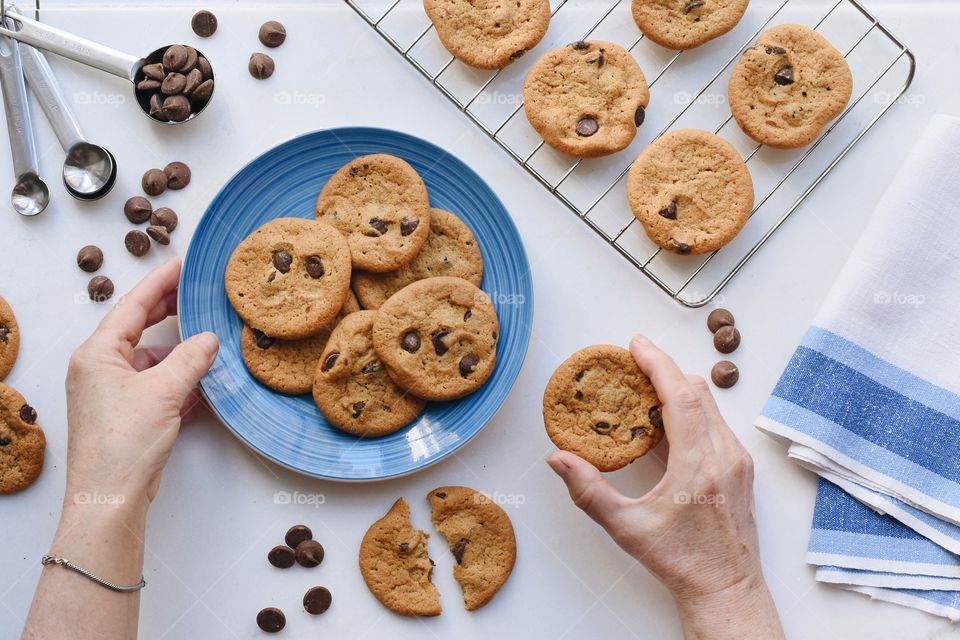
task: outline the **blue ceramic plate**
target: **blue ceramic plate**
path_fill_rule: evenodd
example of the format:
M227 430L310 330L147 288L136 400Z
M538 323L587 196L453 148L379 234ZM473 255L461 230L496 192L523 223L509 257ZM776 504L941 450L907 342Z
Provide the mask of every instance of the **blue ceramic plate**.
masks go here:
M357 481L384 479L414 472L441 460L467 443L484 427L505 400L521 368L529 343L533 311L532 284L526 254L515 225L497 196L478 175L458 159L431 143L399 132L372 128L341 128L310 133L281 144L249 163L226 184L205 212L190 243L182 273L179 297L179 325L184 338L209 330L220 336L219 357L200 385L216 415L247 445L278 464L308 475L334 480ZM482 250L485 268L482 288L489 293L498 312L501 328L495 373L480 391L452 403L431 403L419 419L399 432L376 439L356 438L329 426L308 395L292 397L279 394L258 383L246 370L239 347L242 322L231 307L222 284L228 259L239 242L268 220L285 215L313 219L316 196L332 174L355 157L372 153L387 153L405 159L420 173L429 191L432 206L454 212L472 229Z

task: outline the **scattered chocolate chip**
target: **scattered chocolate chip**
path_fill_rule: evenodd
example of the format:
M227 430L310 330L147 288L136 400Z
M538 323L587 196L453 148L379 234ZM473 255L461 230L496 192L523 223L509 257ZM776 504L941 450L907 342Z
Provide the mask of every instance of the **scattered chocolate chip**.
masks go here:
M164 167L163 171L167 178L167 187L174 190L184 189L190 182L192 174L189 166L179 161L175 161L168 164Z
M88 293L91 300L95 302L103 302L111 298L114 292L114 285L110 279L104 276L96 276L89 281L87 289Z
M310 588L305 594L303 600L303 607L309 614L318 615L322 614L328 610L332 602L332 596L329 590L321 586Z
M704 6L705 2L702 0L689 0L686 5L684 9L684 13L687 14L694 10Z
M319 279L324 275L325 271L322 260L319 256L311 255L305 259L305 267L309 276L314 279Z
M190 101L186 96L180 95L173 95L165 98L162 107L163 112L171 121L178 122L184 121L190 116L192 109Z
M279 545L271 549L268 555L268 560L271 565L278 568L284 569L292 567L295 563L295 551L291 548L285 545Z
M165 121L169 119L163 109L163 96L158 93L151 96L149 107L149 116Z
M446 499L448 494L444 492L436 492L435 495L438 498L442 499Z
M168 182L167 178L163 171L159 169L150 169L144 173L141 182L142 189L148 195L153 196L157 196L161 194L166 190ZM148 214L147 219L150 218Z
M728 354L733 352L739 347L741 338L740 333L734 326L723 326L714 335L714 345L717 351L721 353Z
M452 549L452 553L458 565L462 564L463 558L466 548L468 542L465 538L461 538L454 546Z
M571 47L576 50L584 50L589 49L590 45L588 42L582 40L571 44Z
M305 525L294 525L288 529L285 535L285 542L290 548L295 549L303 542L308 540L312 540L313 536L311 529Z
M585 116L580 119L576 126L576 133L582 137L589 137L595 134L598 130L599 126L595 118L589 116Z
M286 621L285 615L280 609L273 607L269 607L261 610L257 615L256 621L260 629L269 633L275 633L280 631L285 627Z
M128 252L137 257L141 257L147 254L150 249L151 245L149 237L143 231L137 230L131 230L126 235L124 241L125 246Z
M9 438L5 437L0 437L0 446L5 446L10 445L12 441Z
M269 78L273 73L275 69L275 63L271 57L262 53L255 53L251 55L248 65L249 73L256 79L261 80Z
M200 37L206 38L211 36L216 32L218 25L218 21L215 14L207 10L200 10L194 14L191 20L191 26L194 33Z
M378 235L384 235L387 231L387 225L382 219L378 218L373 218L369 220L369 226L376 231Z
M461 377L466 378L475 370L479 360L474 354L468 354L461 359L459 363L459 370Z
M677 219L677 204L675 200L672 200L668 205L660 209L658 212L659 215L667 219L673 220Z
M526 49L522 49L515 51L509 56L510 61L514 61L520 58L526 53Z
M178 216L172 209L165 207L161 207L154 211L150 218L151 225L164 227L168 233L172 233L178 225Z
M305 540L296 547L296 560L302 567L310 568L318 566L324 560L324 548L320 543L314 540Z
M145 78L136 84L136 89L140 91L155 91L162 88L162 82L154 79L149 78Z
M28 404L24 404L21 408L19 412L19 416L22 421L26 423L31 425L35 424L38 416L36 410Z
M80 269L89 273L96 272L102 266L103 260L103 254L100 248L94 245L87 245L80 249L77 256L77 264Z
M711 333L715 333L722 327L735 325L735 319L733 315L729 310L722 308L717 308L710 312L707 318L707 326Z
M131 223L136 224L141 224L149 220L153 212L150 202L145 198L141 196L134 196L127 200L124 206L124 214ZM152 189L155 185L155 177L149 177L149 185ZM146 190L149 175L145 174L143 179Z
M448 352L448 346L442 340L452 332L446 329L439 329L431 335L431 341L437 355L441 356Z
M648 415L651 425L660 430L664 430L664 425L662 415L662 408L659 404L650 408Z
M690 245L685 243L674 241L673 245L676 252L683 255L691 253L692 248Z
M417 228L420 222L420 219L413 219L405 217L401 219L400 224L401 236L408 236L414 232Z
M794 83L794 78L793 67L790 65L784 65L778 69L774 75L774 80L777 84L782 86L789 85Z
M164 76L164 70L161 63L156 63L154 64L144 65L142 68L145 77L159 82L163 80Z
M778 46L766 46L765 50L767 54L774 55L784 55L788 52L786 49Z
M739 376L739 368L732 362L724 360L716 363L711 370L711 378L713 382L717 387L726 389L732 387L738 382Z
M270 20L266 22L260 27L258 37L262 44L267 47L274 48L283 44L286 37L286 32L284 26L279 22Z
M273 251L272 258L272 262L276 270L282 273L288 273L291 267L293 258L289 252L283 250Z
M609 434L612 428L608 422L603 421L599 421L593 425L593 429L598 433L603 434Z
M631 439L635 439L639 437L648 435L648 430L643 427L639 427L631 429Z
M381 370L381 363L375 360L371 362L366 365L361 369L361 373L368 375L376 373Z
M177 44L167 48L163 55L162 61L163 67L166 71L180 71L186 66L189 58L188 49L186 46Z
M635 123L635 126L640 127L643 123L645 119L645 107L639 106L636 111L634 119Z
M152 225L146 228L146 234L158 244L166 246L170 244L170 238L169 233L165 227L157 225Z
M414 353L418 351L421 345L421 340L419 335L415 330L411 330L401 335L400 345L402 349L410 353Z
M324 360L321 368L324 373L332 369L340 355L340 352L331 352Z
M366 401L357 401L352 406L352 416L354 419L359 418L362 412L366 405Z
M210 98L212 94L214 85L213 80L208 79L201 83L190 95L190 100L199 107L205 104Z
M160 87L161 93L167 96L177 95L182 93L186 86L186 76L180 73L174 72L168 74L164 79Z

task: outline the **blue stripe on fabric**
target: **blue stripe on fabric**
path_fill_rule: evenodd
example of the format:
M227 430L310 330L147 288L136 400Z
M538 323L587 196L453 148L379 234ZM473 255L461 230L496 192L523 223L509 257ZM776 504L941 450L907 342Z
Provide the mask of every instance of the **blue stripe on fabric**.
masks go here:
M808 552L895 562L902 562L949 566L955 566L958 558L925 538L912 539L892 538L884 536L853 532L822 529L812 529L808 546Z
M949 390L931 383L878 357L855 343L825 329L811 325L800 344L825 355L863 374L890 389L896 389L898 393L955 419L960 421L960 398Z
M889 516L879 514L832 483L821 478L819 483L812 524L814 529L844 531L892 538L909 539L925 539L910 528Z
M954 591L920 590L910 589L895 589L894 591L918 598L931 601L936 603L956 610L960 609L960 592Z
M861 487L862 490L876 496L887 504L888 508L896 507L906 514L938 532L955 540L960 541L960 527L950 522L943 520L893 497L878 492L866 487Z
M773 395L820 415L859 437L953 481L960 479L960 442L960 421L902 395L859 372L808 347L799 346L774 390Z

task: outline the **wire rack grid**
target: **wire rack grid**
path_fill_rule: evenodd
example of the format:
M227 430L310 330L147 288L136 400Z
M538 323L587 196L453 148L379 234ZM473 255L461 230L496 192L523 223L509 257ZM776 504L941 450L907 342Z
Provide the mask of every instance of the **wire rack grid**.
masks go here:
M437 89L572 212L675 301L693 309L710 303L886 112L904 97L917 69L913 53L858 0L829 0L819 6L828 8L807 21L839 46L854 72L854 93L846 109L806 148L790 152L769 149L742 135L725 105L726 81L734 64L763 31L776 22L785 21L792 8L808 4L797 0L776 0L769 15L748 9L753 21L734 30L727 38L739 33L741 45L731 53L716 47L700 56L696 50L672 52L648 42L625 15L631 3L622 0L554 0L551 13L554 24L566 12L575 13L572 40L598 38L602 31L619 31L620 42L640 61L643 69L657 68L647 81L654 97L654 86L673 75L675 113L667 113L658 124L652 123L653 99L647 109L647 124L659 132L651 138L639 137L628 150L599 161L570 158L551 150L522 117L522 91L516 88L544 45L505 69L481 73L462 64L443 49L418 0L380 0L380 9L365 7L376 0L345 0L359 15ZM736 144L751 169L758 192L749 223L734 242L704 257L674 256L647 240L627 205L622 184L636 154L629 150L642 147L682 123L714 131ZM392 19L401 13L427 21L403 38L402 21ZM695 91L688 90L683 81L698 74L708 79ZM727 60L715 73L709 61L718 58ZM506 111L478 108L506 102ZM707 118L692 114L707 110ZM687 66L681 58L694 56ZM622 26L629 21L633 34ZM582 32L582 24L593 25Z

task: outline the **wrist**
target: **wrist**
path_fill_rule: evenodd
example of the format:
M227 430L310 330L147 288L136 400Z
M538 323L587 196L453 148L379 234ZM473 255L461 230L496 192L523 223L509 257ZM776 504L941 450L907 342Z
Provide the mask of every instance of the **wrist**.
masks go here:
M742 640L755 638L769 640L784 637L776 608L762 574L759 569L746 574L740 579L715 591L704 591L697 593L674 593L686 640L705 638L720 640L728 638Z

